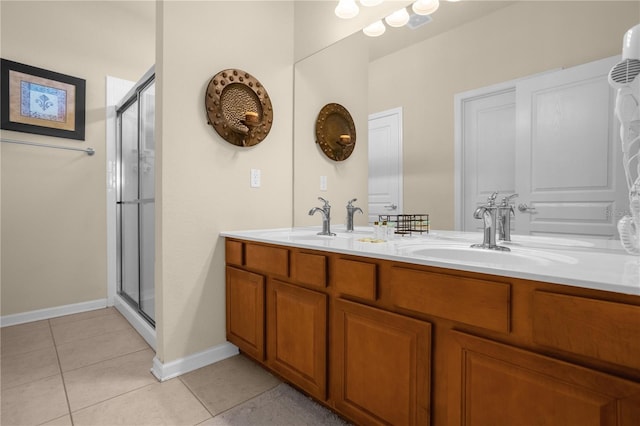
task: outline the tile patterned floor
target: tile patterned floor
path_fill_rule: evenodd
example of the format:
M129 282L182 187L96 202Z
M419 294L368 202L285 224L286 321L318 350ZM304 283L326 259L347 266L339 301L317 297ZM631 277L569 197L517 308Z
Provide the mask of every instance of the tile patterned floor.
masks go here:
M1 340L0 369L1 395L0 423L4 426L23 425L196 425L214 420L217 416L278 386L279 380L242 356L236 356L160 384L150 372L154 352L115 309L109 308L84 313L8 327L0 329Z

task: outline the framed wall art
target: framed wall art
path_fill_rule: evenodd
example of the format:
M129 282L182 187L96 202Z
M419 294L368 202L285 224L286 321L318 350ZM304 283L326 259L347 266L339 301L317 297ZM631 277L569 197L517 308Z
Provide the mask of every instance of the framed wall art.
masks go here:
M16 62L4 59L0 59L0 91L1 95L0 116L0 128L8 130L81 140L85 140L85 98L86 82L82 79Z

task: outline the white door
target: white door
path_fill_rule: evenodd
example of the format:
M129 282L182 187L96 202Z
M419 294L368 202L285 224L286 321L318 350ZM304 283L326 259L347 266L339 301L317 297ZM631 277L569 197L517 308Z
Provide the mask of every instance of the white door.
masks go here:
M499 191L500 197L515 193L515 172L514 168L515 158L515 87L511 87L488 93L480 93L464 100L461 107L461 118L464 129L461 142L463 155L461 167L463 191L460 219L464 231L481 231L483 227L482 221L473 218L473 212L478 206L487 202L487 198L494 192Z
M402 210L402 108L398 108L369 115L368 126L369 139L368 144L368 165L369 169L368 186L368 211L370 224L378 220L379 215L390 215L401 214Z
M616 217L624 209L627 198L621 159L619 139L613 108L615 95L607 80L607 74L620 58L609 58L525 80L516 85L517 120L516 171L516 191L520 194L516 202L520 209L514 232L520 234L555 235L559 234L580 235L605 238L617 238Z

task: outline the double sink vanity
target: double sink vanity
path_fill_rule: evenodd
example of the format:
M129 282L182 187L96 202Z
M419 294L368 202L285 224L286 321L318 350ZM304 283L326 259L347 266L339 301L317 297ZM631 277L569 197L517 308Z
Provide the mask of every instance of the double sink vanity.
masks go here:
M351 232L336 226L334 236L318 235L320 227L225 232L227 338L246 355L355 424L428 425L640 425L640 258L625 254L618 241L566 239L513 235L510 242L503 242L511 251L486 250L469 247L482 241L482 233L434 231L420 235L393 236L383 241L373 239L373 228L357 227Z

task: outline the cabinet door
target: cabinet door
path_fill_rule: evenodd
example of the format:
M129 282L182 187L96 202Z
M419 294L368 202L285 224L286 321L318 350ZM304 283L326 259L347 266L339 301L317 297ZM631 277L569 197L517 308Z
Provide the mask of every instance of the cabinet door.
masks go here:
M449 366L448 415L449 425L556 425L560 426L575 425L585 426L596 425L640 425L640 384L540 355L458 332L451 331L449 335L448 358Z
M264 276L231 267L226 267L226 328L227 340L239 347L244 353L258 360L264 360Z
M336 408L360 424L429 425L430 388L431 324L359 304L336 299L333 320L334 331L332 353L332 388Z
M313 396L321 400L326 400L327 307L327 296L321 293L291 285L277 280L269 280L267 287L267 364L286 379L303 389Z

